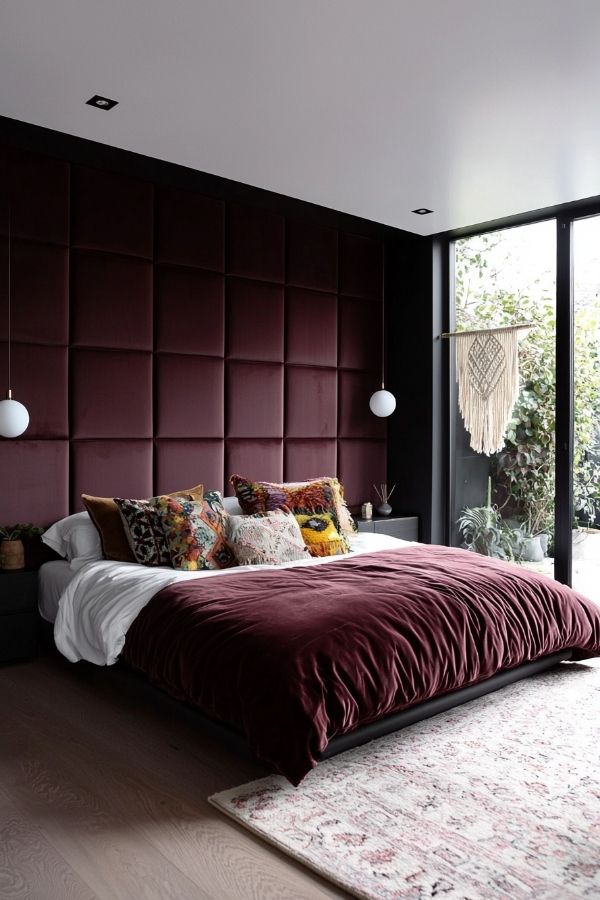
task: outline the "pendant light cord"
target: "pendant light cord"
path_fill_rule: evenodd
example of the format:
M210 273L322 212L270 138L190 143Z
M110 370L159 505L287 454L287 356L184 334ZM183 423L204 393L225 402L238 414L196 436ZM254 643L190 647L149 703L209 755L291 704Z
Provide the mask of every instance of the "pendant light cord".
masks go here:
M9 193L8 216L8 396L10 399L11 391L11 214L10 193Z
M385 371L386 349L386 343L385 339L386 335L385 305L386 295L386 286L385 282L386 274L385 258L386 254L386 248L384 243L383 250L383 273L382 296L382 381L381 385L382 391L385 387Z

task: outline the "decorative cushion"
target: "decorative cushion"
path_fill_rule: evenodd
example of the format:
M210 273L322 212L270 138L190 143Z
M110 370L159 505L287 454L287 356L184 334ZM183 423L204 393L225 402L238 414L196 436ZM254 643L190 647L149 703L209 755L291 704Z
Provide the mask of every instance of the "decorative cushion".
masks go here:
M243 511L248 514L263 513L277 509L287 509L293 512L310 512L315 510L331 513L337 521L336 526L346 533L353 533L356 528L344 499L343 488L336 477L323 477L309 481L301 482L276 483L252 481L238 475L233 475L230 480Z
M308 557L308 552L300 528L293 514L280 511L275 511L263 515L245 516L231 516L229 520L229 540L236 559L239 565L262 564L275 564L293 561Z
M102 546L102 554L104 559L126 562L137 562L129 543L117 504L113 498L94 497L83 493L81 498L93 522L99 533ZM203 484L189 489L185 489L166 496L183 496L193 500L202 499L203 493Z
M156 502L158 498L142 500L114 498L120 514L128 542L136 561L142 565L153 566L171 566L171 559L161 518L157 511Z
M295 518L300 528L302 537L312 556L321 557L347 554L349 550L347 540L338 528L335 518L327 512L314 512L307 514L296 514Z
M235 558L227 538L227 524L228 516L216 492L210 492L204 496L203 500L198 502L181 497L160 497L155 499L156 508L161 518L173 568L193 571L207 569L222 569L235 565Z

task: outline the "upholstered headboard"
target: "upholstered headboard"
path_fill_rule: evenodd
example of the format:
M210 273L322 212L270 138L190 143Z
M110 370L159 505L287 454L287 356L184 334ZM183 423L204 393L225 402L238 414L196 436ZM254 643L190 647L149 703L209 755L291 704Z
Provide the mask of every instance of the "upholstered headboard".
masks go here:
M13 395L30 409L30 427L22 439L0 441L0 523L26 519L46 524L81 507L79 494L146 496L199 482L232 493L225 480L234 472L261 479L294 480L337 472L345 485L352 506L371 496L371 484L384 480L386 463L385 423L369 413L368 398L379 383L383 247L379 241L245 206L21 151L3 149L0 172L9 171L12 221ZM0 192L0 389L4 390L6 365L7 190L3 179Z

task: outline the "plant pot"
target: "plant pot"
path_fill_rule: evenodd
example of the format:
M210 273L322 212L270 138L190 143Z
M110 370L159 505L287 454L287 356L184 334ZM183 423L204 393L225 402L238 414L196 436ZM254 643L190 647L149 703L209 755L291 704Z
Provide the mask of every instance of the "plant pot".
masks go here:
M540 535L536 535L525 539L522 546L521 555L521 560L532 562L541 562L545 557L544 549L543 549Z
M376 508L377 513L382 516L389 516L392 511L392 506L388 503L383 503Z
M19 540L3 540L0 546L0 557L2 568L6 570L19 570L25 568L25 558L23 541Z

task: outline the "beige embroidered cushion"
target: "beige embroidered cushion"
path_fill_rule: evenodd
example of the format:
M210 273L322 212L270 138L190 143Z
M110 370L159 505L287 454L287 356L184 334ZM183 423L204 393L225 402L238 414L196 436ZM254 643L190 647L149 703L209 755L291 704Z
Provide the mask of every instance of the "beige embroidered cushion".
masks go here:
M241 516L230 516L228 522L228 540L239 565L262 564L275 564L293 561L309 557L309 552L304 542L300 528L293 514L281 511L274 511L263 515Z

